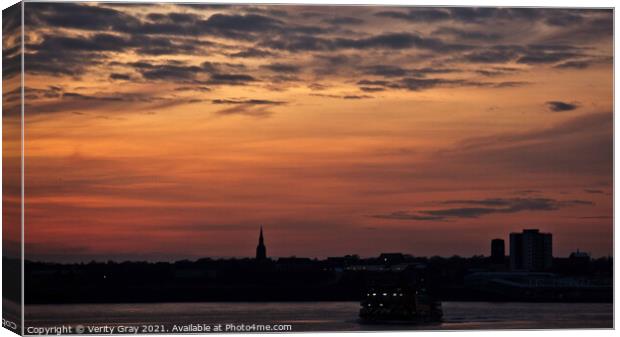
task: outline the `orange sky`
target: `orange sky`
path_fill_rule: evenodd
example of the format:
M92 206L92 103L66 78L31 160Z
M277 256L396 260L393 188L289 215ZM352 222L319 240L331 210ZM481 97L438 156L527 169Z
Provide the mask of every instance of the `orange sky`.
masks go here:
M41 260L136 259L167 260L208 256L252 256L259 226L264 224L268 256L327 256L349 254L373 256L386 251L400 251L417 255L489 254L490 240L527 227L554 233L554 255L565 255L578 248L596 256L612 254L612 12L589 10L287 6L121 5L26 3L26 256Z

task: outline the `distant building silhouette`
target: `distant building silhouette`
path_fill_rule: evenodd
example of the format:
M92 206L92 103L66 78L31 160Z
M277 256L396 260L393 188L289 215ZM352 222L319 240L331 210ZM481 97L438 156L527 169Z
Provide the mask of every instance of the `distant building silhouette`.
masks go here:
M569 255L569 259L575 260L579 260L590 261L590 256L588 253L579 251L579 249L578 249L574 252L573 252Z
M590 266L591 258L588 253L577 250L577 251L571 253L568 258L569 268L570 272L575 273L587 272Z
M266 247L264 243L263 230L262 225L260 228L260 233L259 238L258 245L256 249L256 260L259 261L265 260L267 258L266 251Z
M402 263L405 259L405 258L404 254L400 253L381 253L379 257L379 260L383 263L387 265L395 264L398 263Z
M491 260L493 263L500 264L504 263L505 257L505 243L503 239L493 239L491 242Z
M510 233L510 266L512 270L539 271L549 269L552 263L552 235L549 233L540 233L538 229L527 229L520 233Z

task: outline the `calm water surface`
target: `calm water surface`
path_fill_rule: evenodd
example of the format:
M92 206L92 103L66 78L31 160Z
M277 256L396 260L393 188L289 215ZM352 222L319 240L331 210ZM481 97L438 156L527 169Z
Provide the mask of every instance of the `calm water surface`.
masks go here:
M460 329L533 329L566 328L613 328L613 307L611 303L498 303L476 302L443 302L444 320L441 324L419 326L405 325L367 325L359 323L357 315L359 307L358 302L296 302L294 303L185 303L107 304L47 305L31 305L26 307L26 326L52 326L60 324L104 325L161 324L165 325L180 324L291 324L293 331L341 331L433 329L455 330Z

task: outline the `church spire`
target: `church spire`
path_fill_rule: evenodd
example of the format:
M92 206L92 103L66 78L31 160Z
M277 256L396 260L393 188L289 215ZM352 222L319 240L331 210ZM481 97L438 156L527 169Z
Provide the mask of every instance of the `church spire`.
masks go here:
M266 254L266 248L264 242L263 232L263 228L261 224L260 228L260 232L259 236L258 245L256 249L256 260L259 261L267 259Z

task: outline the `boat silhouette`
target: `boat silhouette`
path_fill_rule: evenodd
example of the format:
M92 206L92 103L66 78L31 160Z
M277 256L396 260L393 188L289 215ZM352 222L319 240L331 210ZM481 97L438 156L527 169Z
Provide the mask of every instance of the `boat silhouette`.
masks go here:
M359 314L361 322L366 323L389 324L413 324L436 323L441 322L443 314L440 301L435 300L424 288L411 286L375 286L368 289L364 297L361 301Z

